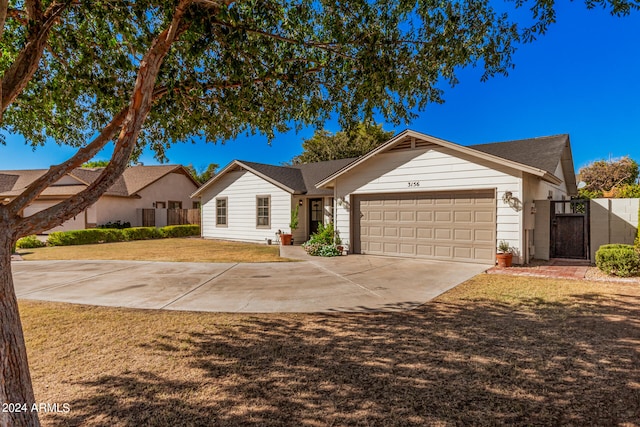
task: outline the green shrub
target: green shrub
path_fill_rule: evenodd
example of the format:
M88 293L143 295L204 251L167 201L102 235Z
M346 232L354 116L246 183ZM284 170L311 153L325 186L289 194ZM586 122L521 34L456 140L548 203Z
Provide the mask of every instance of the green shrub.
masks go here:
M171 226L161 227L160 231L163 237L172 238L181 237L196 236L200 236L200 225L175 225Z
M333 223L329 223L325 227L321 222L318 227L318 231L312 234L308 242L306 242L310 244L319 243L323 245L327 245L340 244L341 240L335 232Z
M334 230L333 223L330 223L325 226L323 224L319 224L318 231L311 235L310 239L302 245L304 250L310 255L315 256L321 256L328 257L341 255L336 246L340 244L341 240L337 233Z
M601 245L596 254L596 264L598 268L607 274L625 277L636 275L640 269L640 257L638 253L632 245L618 244Z
M120 230L127 241L140 240L159 239L164 237L163 233L155 227L135 227L131 228L127 228Z
M123 230L117 229L96 229L88 229L59 232L54 232L49 235L48 244L52 246L59 246L78 245L125 241L126 239L123 233Z
M38 248L46 246L44 242L40 241L35 235L31 235L22 238L17 241L15 246L18 248L23 249Z
M178 226L169 226L158 229L154 227L138 227L119 229L107 229L99 228L61 232L54 232L49 235L48 243L52 246L59 246L78 245L102 243L141 240L156 239L168 237L171 238L177 237L196 236L200 236L200 226L196 225L180 225Z

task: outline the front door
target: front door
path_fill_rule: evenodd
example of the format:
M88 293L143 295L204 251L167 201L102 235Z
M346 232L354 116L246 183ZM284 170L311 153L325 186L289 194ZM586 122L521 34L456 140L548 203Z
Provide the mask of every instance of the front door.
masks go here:
M309 233L312 234L318 231L318 228L321 223L323 223L323 201L322 197L317 199L309 199Z

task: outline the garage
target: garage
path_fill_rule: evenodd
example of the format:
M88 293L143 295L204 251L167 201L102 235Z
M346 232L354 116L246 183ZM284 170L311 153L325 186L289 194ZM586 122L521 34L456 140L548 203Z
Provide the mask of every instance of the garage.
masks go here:
M495 259L496 225L496 199L494 190L476 191L354 195L353 208L353 248L355 253L378 255L412 257L493 264Z

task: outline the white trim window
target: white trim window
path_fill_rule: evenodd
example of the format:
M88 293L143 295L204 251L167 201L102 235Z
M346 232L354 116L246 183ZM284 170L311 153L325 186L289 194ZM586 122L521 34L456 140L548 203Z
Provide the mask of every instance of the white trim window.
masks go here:
M271 204L269 195L260 195L256 197L256 228L270 228L270 208Z
M228 200L227 196L222 198L215 198L216 208L216 227L227 227L228 221L227 223L228 216L227 211L228 204Z

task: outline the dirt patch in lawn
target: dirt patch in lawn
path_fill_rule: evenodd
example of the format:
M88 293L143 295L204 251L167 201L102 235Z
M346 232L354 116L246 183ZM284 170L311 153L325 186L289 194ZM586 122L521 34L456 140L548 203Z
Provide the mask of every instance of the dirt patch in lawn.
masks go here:
M128 260L182 262L269 262L292 261L279 256L279 247L275 246L195 238L174 238L168 239L149 240L74 246L65 246L18 250L24 260Z
M548 280L536 278L481 275L417 309L408 313L308 315L242 315L113 309L48 303L20 302L38 402L69 403L71 412L42 414L44 425L61 426L269 426L382 425L405 426L444 425L637 425L640 412L640 287L627 284Z

